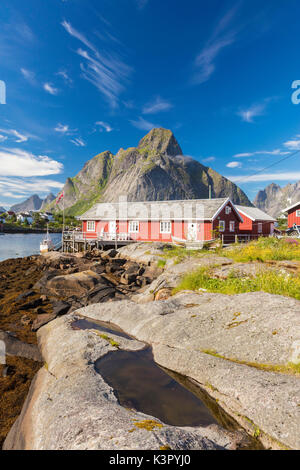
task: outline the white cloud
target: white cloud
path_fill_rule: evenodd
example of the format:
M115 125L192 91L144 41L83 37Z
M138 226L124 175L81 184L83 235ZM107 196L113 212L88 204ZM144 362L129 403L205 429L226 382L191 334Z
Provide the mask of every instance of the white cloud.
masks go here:
M1 143L7 140L7 137L2 135L0 135L0 143Z
M246 183L256 182L281 181L296 181L300 180L300 172L294 172L271 173L262 174L250 175L230 176L226 177L233 182Z
M114 56L106 57L103 55L96 59L89 55L86 51L80 49L76 52L83 58L87 60L87 65L81 64L81 68L84 78L91 83L102 93L113 108L117 107L118 103L118 97L124 90L123 82L126 81L131 72L131 68Z
M2 191L2 196L7 197L13 198L16 199L22 199L26 197L27 196L26 193L18 194L7 191L3 192Z
M291 152L285 152L279 149L277 149L273 151L258 151L246 153L241 153L234 155L234 158L243 158L250 157L258 155L262 155L279 156L284 156L289 154Z
M207 163L212 162L216 160L216 157L212 156L210 157L209 157L202 159L202 162Z
M148 121L147 121L141 117L140 116L138 120L130 120L131 124L135 127L141 130L149 131L154 128L158 127L162 127L161 126L154 124Z
M22 68L21 67L21 72L24 77L27 81L33 85L35 85L36 84L35 73L26 69Z
M70 23L65 21L61 24L69 34L84 44L87 48L91 50L93 54L89 54L86 50L78 49L77 54L85 60L87 64L81 63L80 67L82 71L82 76L96 87L104 96L111 106L113 108L117 107L119 95L124 91L124 85L127 81L133 69L123 62L117 54L110 50L105 53L100 54L96 47L81 33L72 27Z
M143 109L143 114L155 114L160 112L167 111L173 107L173 105L169 102L160 98L161 97L157 97L153 102L147 104Z
M52 95L57 95L59 92L59 90L53 86L53 85L49 83L45 83L43 86L44 90Z
M199 84L206 82L214 72L216 68L215 63L216 59L223 49L234 43L236 39L236 31L228 29L237 12L239 5L236 5L228 11L218 23L210 39L197 57L196 56L195 65L198 70L193 79L193 82Z
M64 20L61 24L69 34L77 39L81 42L87 47L93 51L96 55L98 55L98 51L97 50L91 42L81 33L74 28L72 27L71 23L68 22Z
M63 125L60 123L53 129L57 132L63 134L68 134L70 131L70 129L68 125Z
M0 176L19 176L23 177L42 176L53 174L59 174L63 170L63 166L61 163L51 159L47 156L41 156L43 155L36 156L29 152L18 149L0 149Z
M31 136L22 134L21 133L14 129L0 129L0 132L14 138L15 142L18 143L22 143L28 141L28 138ZM1 141L3 141L3 138L5 136L2 136L2 140L0 140ZM5 138L4 138L5 141L7 139Z
M109 133L113 131L113 128L108 124L102 121L99 121L95 123L96 125L100 126L100 131L102 132L104 130Z
M247 109L242 110L237 113L242 119L242 121L250 123L253 123L255 117L263 115L265 111L266 107L266 103L262 103L264 104L260 104L254 105Z
M42 194L46 194L55 190L59 191L64 185L63 183L53 180L34 178L6 178L0 176L0 188L1 194L6 193L7 197L22 198L35 193Z
M288 148L293 151L300 150L300 140L291 140L284 143L284 146Z
M239 168L243 165L239 162L233 161L234 162L229 162L226 166L229 168Z
M70 85L74 82L73 81L69 76L68 73L64 70L57 72L57 74L55 75L61 76L64 80L66 84Z
M77 138L69 140L75 145L78 147L82 147L86 146L86 143L80 138Z

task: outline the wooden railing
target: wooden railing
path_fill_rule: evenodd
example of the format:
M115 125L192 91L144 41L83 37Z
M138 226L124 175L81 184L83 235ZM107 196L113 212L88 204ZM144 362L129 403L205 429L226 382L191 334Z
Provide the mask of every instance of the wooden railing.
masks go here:
M97 233L96 235L92 232L88 232L71 231L63 233L63 237L64 241L70 241L81 242L87 240L110 241L128 241L132 239L130 233Z

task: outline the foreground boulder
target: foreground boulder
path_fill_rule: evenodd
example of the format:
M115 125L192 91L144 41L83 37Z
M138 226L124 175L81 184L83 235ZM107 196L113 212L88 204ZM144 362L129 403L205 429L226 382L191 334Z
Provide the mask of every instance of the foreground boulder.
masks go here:
M31 386L30 391L20 416L12 428L4 444L4 450L16 449L39 450L95 450L115 449L134 450L187 449L198 450L236 449L244 438L242 433L226 431L217 425L213 425L203 428L184 428L166 425L154 417L120 406L111 388L95 370L94 363L98 359L115 349L108 341L92 331L73 330L71 325L76 316L72 314L60 318L42 328L38 334L45 365L38 373ZM112 338L118 341L118 347L127 350L139 350L146 346L142 343L112 335Z
M100 282L101 276L94 272L90 270L82 272L66 275L57 276L49 280L46 285L46 289L49 295L53 295L57 297L67 298L73 296L77 297L81 297L96 286L96 284Z
M152 345L155 360L159 365L193 379L218 401L219 405L223 408L251 434L257 436L265 446L276 449L285 448L300 449L300 393L300 379L298 373L300 361L300 302L291 298L256 292L231 296L212 294L180 293L166 301L160 301L148 304L136 304L128 300L107 304L89 306L77 312L84 316L113 323L138 339Z

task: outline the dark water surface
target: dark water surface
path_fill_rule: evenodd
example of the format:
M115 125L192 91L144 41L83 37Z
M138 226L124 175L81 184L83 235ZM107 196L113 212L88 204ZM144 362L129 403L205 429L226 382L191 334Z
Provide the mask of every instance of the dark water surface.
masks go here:
M109 353L95 363L95 369L113 389L121 405L154 416L167 424L179 426L205 426L218 423L209 409L198 396L189 390L156 364L150 346L140 351L127 351L119 350ZM82 318L73 322L71 327L82 329L94 329L128 339L133 339L114 324L104 322L86 318Z
M132 352L123 350L112 352L97 361L95 365L95 369L114 390L117 397L121 405L153 416L170 425L179 426L205 426L217 423L210 411L199 398L180 384L167 374L164 370L157 366L154 361L151 348L149 347L143 350Z
M40 243L46 235L42 233L36 234L8 234L0 235L0 261L11 258L16 258L28 256L35 254L39 254L40 248ZM49 234L54 244L58 243L61 239L61 234L57 233L53 234Z

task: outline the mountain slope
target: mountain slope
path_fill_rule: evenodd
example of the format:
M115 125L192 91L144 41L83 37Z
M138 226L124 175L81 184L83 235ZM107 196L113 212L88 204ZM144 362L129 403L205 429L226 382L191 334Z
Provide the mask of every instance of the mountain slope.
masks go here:
M13 205L10 209L11 211L18 212L33 211L37 211L41 208L43 201L39 196L35 194L27 199L23 202L18 204Z
M289 184L283 188L278 185L273 183L258 193L254 201L254 205L274 217L278 217L283 209L299 201L300 201L300 181L293 184Z
M54 195L51 192L43 201L40 209L42 210L46 210L45 209L50 203L56 199Z
M229 197L237 204L252 205L243 191L234 184L210 168L206 167L189 157L184 156L180 147L171 131L163 129L154 129L139 142L138 148L120 149L116 156L108 152L101 153L88 162L75 178L68 178L64 187L64 205L68 213L74 215L82 214L96 202L117 202L120 196L127 195L128 201L165 200L208 198L210 184L212 188L212 197ZM58 208L63 209L63 202L59 201Z

